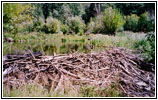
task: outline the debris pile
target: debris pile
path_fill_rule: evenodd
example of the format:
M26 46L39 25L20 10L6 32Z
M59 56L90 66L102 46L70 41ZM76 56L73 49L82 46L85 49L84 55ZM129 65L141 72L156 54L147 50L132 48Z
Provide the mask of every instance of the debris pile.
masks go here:
M118 82L119 84L119 90L129 97L151 97L155 96L155 76L154 72L141 70L137 67L141 67L142 63L144 63L147 65L141 57L134 55L128 51L124 48L118 48L110 48L104 51L99 53L79 54L60 55L50 56L45 56L41 53L33 54L33 53L22 55L9 55L5 56L5 60L3 60L3 85L10 87L15 86L13 87L18 87L29 82L34 82L38 84L42 87L46 88L49 90L53 88L55 92L60 92L64 91L64 89L68 87L64 82L69 82L69 86L75 90L77 90L78 86L87 84L89 85L101 87L100 86L108 87L110 84Z

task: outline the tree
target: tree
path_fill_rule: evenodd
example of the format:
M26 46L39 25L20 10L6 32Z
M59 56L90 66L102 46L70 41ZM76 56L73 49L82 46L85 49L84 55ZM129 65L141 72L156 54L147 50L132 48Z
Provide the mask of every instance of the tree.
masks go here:
M35 18L37 18L37 20L40 16L40 18L44 18L43 12L44 13L42 9L43 4L41 3L34 3L30 5L34 6L35 10L34 8L34 13L33 13Z
M50 4L46 3L45 2L42 6L43 16L44 14L45 21L45 23L48 16L49 16L50 8Z
M123 16L122 15L118 10L114 9L112 9L111 7L106 9L105 10L103 14L103 21L102 19L103 25L103 31L106 33L104 34L115 35L117 30L123 26L124 22Z
M25 4L17 3L19 4L15 3L4 3L3 6L3 15L4 23L14 23L19 22L28 21L32 20L33 16L32 17L33 13L33 6L32 8L31 4Z
M115 6L115 8L119 9L124 15L137 14L138 16L147 11L149 12L150 11L154 11L155 9L155 4L153 3L116 3Z
M48 16L50 16L56 18L64 23L66 22L64 21L66 21L68 17L77 16L82 16L84 13L84 6L82 4L76 3L54 3L50 4L47 3L43 4L42 8L45 20Z
M76 3L70 3L68 4L72 12L72 16L82 16L80 15L84 14L84 6L82 4Z
M96 13L96 11L94 9L94 2L93 4L91 3L92 4L87 4L85 8L85 13L86 14L82 15L82 17L86 24L89 22L91 17L95 17Z
M90 19L96 17L100 15L102 11L103 12L106 8L113 7L114 7L114 4L106 3L88 3L85 8L85 13L82 17L85 21L86 25L89 21L90 23Z
M9 30L9 32L17 33L22 30L23 30L24 26L26 26L27 23L31 22L34 17L33 15L34 7L27 3L23 4L24 3L3 3L3 25L4 31Z

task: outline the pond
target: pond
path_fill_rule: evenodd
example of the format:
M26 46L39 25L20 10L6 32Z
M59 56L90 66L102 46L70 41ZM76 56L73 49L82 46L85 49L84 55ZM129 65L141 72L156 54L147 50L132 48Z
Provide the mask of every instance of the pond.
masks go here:
M46 42L38 43L34 41L35 42L26 42L21 43L17 42L13 43L5 42L3 44L3 55L12 54L25 54L31 52L29 51L34 52L42 51L46 54L45 55L64 54L73 53L77 52L78 53L83 53L98 52L103 50L107 47L103 46L97 46L94 44L87 43L79 41L77 42L73 42L75 41L71 42L65 43L61 41L62 42L54 42L50 43Z
M125 47L129 49L132 49L134 44L138 41L144 39L145 35L143 34L131 33L119 33L121 34L117 34L117 36L110 36L98 34L97 35L93 34L89 35L90 36L82 35L84 36L70 35L51 34L29 34L25 35L19 34L14 37L8 36L7 35L7 39L9 37L14 38L15 41L14 42L10 42L4 41L3 44L3 55L12 54L23 54L30 53L30 51L33 52L43 51L45 54L46 55L63 54L67 54L76 52L79 53L83 53L98 52L102 51L106 49L106 47L113 46L121 47Z

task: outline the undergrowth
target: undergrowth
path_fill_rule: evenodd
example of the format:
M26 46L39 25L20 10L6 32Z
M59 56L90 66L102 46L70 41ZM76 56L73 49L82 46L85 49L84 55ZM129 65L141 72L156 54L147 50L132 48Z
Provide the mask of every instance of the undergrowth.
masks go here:
M150 62L154 64L155 62L155 34L153 33L148 33L148 35L147 33L145 37L147 38L138 41L135 43L134 48L136 48L139 52L140 50L140 52L144 58L145 58L147 62Z

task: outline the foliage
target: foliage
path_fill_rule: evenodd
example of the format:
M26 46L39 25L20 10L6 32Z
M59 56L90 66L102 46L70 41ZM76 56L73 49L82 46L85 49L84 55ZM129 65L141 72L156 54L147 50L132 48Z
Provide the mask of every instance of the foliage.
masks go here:
M22 24L26 25L26 23L31 22L34 17L32 16L33 10L34 12L34 7L30 6L32 5L27 3L26 4L16 3L4 3L3 6L3 23L5 24L9 24L10 26L10 27L14 27L12 31L10 32L15 33L20 32L24 29L22 27L26 28L23 26L20 25ZM9 27L4 27L4 29L9 28Z
M106 34L115 35L117 30L121 27L123 26L124 22L123 16L122 15L118 10L110 8L109 8L105 9L105 10L103 14L103 20L102 18L103 26L103 30L105 33Z
M149 18L149 14L146 12L142 14L141 13L140 17L135 14L133 14L126 16L126 23L124 25L125 30L127 30L135 32L146 32L146 33L151 31L155 31L155 20L153 18Z
M16 23L25 21L29 21L32 20L33 16L30 14L33 13L33 7L29 4L12 3L4 3L3 6L3 13L4 23L9 23L7 22Z
M33 31L39 32L43 30L43 27L45 23L43 18L39 17L34 23L33 27Z
M43 7L41 7L43 12L44 17L46 20L48 16L49 17L50 16L59 20L63 23L65 23L65 21L66 21L68 17L73 16L82 16L80 15L84 14L84 6L82 4L78 3L45 3L40 5Z
M46 23L44 29L46 33L58 33L60 30L60 21L54 18L50 17L49 16L46 20Z
M98 33L102 33L103 31L103 17L104 16L100 15L96 17L95 24L93 28L93 33L96 33L94 34Z
M90 3L92 4L88 4L86 5L85 14L82 15L83 20L85 20L86 25L90 20L90 18L95 17L96 11L94 9L94 3Z
M52 13L52 17L56 18L62 22L64 23L67 18L70 17L71 13L71 10L68 4L59 3L61 4L52 3L54 4L49 4L50 6L50 13Z
M142 55L145 57L148 62L156 63L155 62L155 35L152 31L151 33L146 34L146 39L141 40L137 42L136 41L135 48L136 48L141 51Z
M124 15L128 15L135 14L140 15L146 11L150 11L155 10L155 4L153 3L117 3L115 4L114 4L116 9L119 9Z
M125 18L126 21L124 25L125 30L130 30L134 32L138 31L139 27L138 24L139 18L136 14L133 14L126 16L126 20Z
M13 33L14 29L15 28L11 25L7 24L3 24L3 32L6 33L10 33L8 32Z
M122 15L118 12L120 11L125 15L129 15L126 20L126 22L127 22L124 29L130 30L132 29L126 28L132 25L133 28L132 31L140 31L147 32L154 31L155 27L154 13L155 11L155 4L153 3L30 3L32 4L26 3L3 3L3 28L5 33L7 32L12 33L16 33L36 31L43 31L47 33L51 30L47 30L48 28L46 24L44 25L40 25L40 21L39 20L40 18L44 18L44 20L45 24L48 17L52 17L59 20L64 24L70 23L67 21L72 17L77 16L81 17L84 21L88 26L82 30L82 29L76 31L80 31L79 34L83 34L86 31L97 33L100 32L102 33L113 34L114 31L122 31L124 30L123 26L122 28L121 26L124 21L120 22L115 20L120 20ZM136 14L137 15L141 17L139 21L137 22L139 23L138 28L136 28L137 18ZM103 24L100 24L100 17L97 16L101 16L103 15L104 16L103 23ZM111 21L111 20L107 17L110 17L114 19L111 23L107 23ZM110 30L105 29L104 27L110 27L108 26L112 26L109 28ZM143 13L148 11L148 14ZM92 19L96 19L96 23L95 20L90 20ZM118 22L117 24L113 22ZM119 11L117 10L115 9L119 9ZM108 20L104 20L107 18ZM95 22L95 26L94 28L94 24ZM70 31L72 30L66 29ZM106 22L107 25L105 25ZM115 18L112 17L117 17Z
M69 17L67 23L70 28L70 31L72 31L76 33L76 34L79 33L83 34L85 26L84 22L83 21L80 17L76 16L77 17Z
M88 3L84 5L86 5L85 9L86 7L85 12L86 13L82 14L82 17L86 24L89 23L91 18L94 18L101 14L101 12L105 11L103 10L109 7L112 7L116 4L104 3Z
M135 14L139 15L145 12L146 11L148 11L152 13L152 10L153 12L155 8L155 4L153 3L83 3L67 3L69 4L63 3L51 3L53 4L48 3L44 3L44 4L36 4L35 6L37 7L38 11L36 11L36 15L40 15L41 17L41 8L43 12L43 14L45 17L45 19L50 16L51 16L58 19L62 22L64 22L66 19L67 18L71 16L82 16L82 17L86 24L90 22L90 18L92 17L96 17L98 15L102 12L107 8L110 7L114 7L112 8L118 9L125 15ZM43 6L41 7L39 7L39 5Z
M150 48L147 48L150 50L147 51L149 55L148 57L148 61L152 61L150 62L155 63L155 35L152 31L151 33L149 33L146 35L147 39L148 43L149 41Z
M66 25L62 24L60 28L60 29L63 33L64 34L68 33L69 29L70 28Z
M80 16L84 14L85 13L84 10L84 6L82 4L78 3L70 3L68 4L71 10L71 15L76 16Z
M155 28L155 24L154 19L150 19L147 12L146 12L142 14L141 14L140 18L138 22L139 26L139 31L147 32L154 31L155 30L154 26Z
M87 31L85 32L92 32L95 26L95 23L91 17L90 21L87 26L85 30Z
M40 3L32 3L30 4L34 7L34 11L33 16L38 19L39 18L44 18L44 15L42 9L42 5L44 4Z

